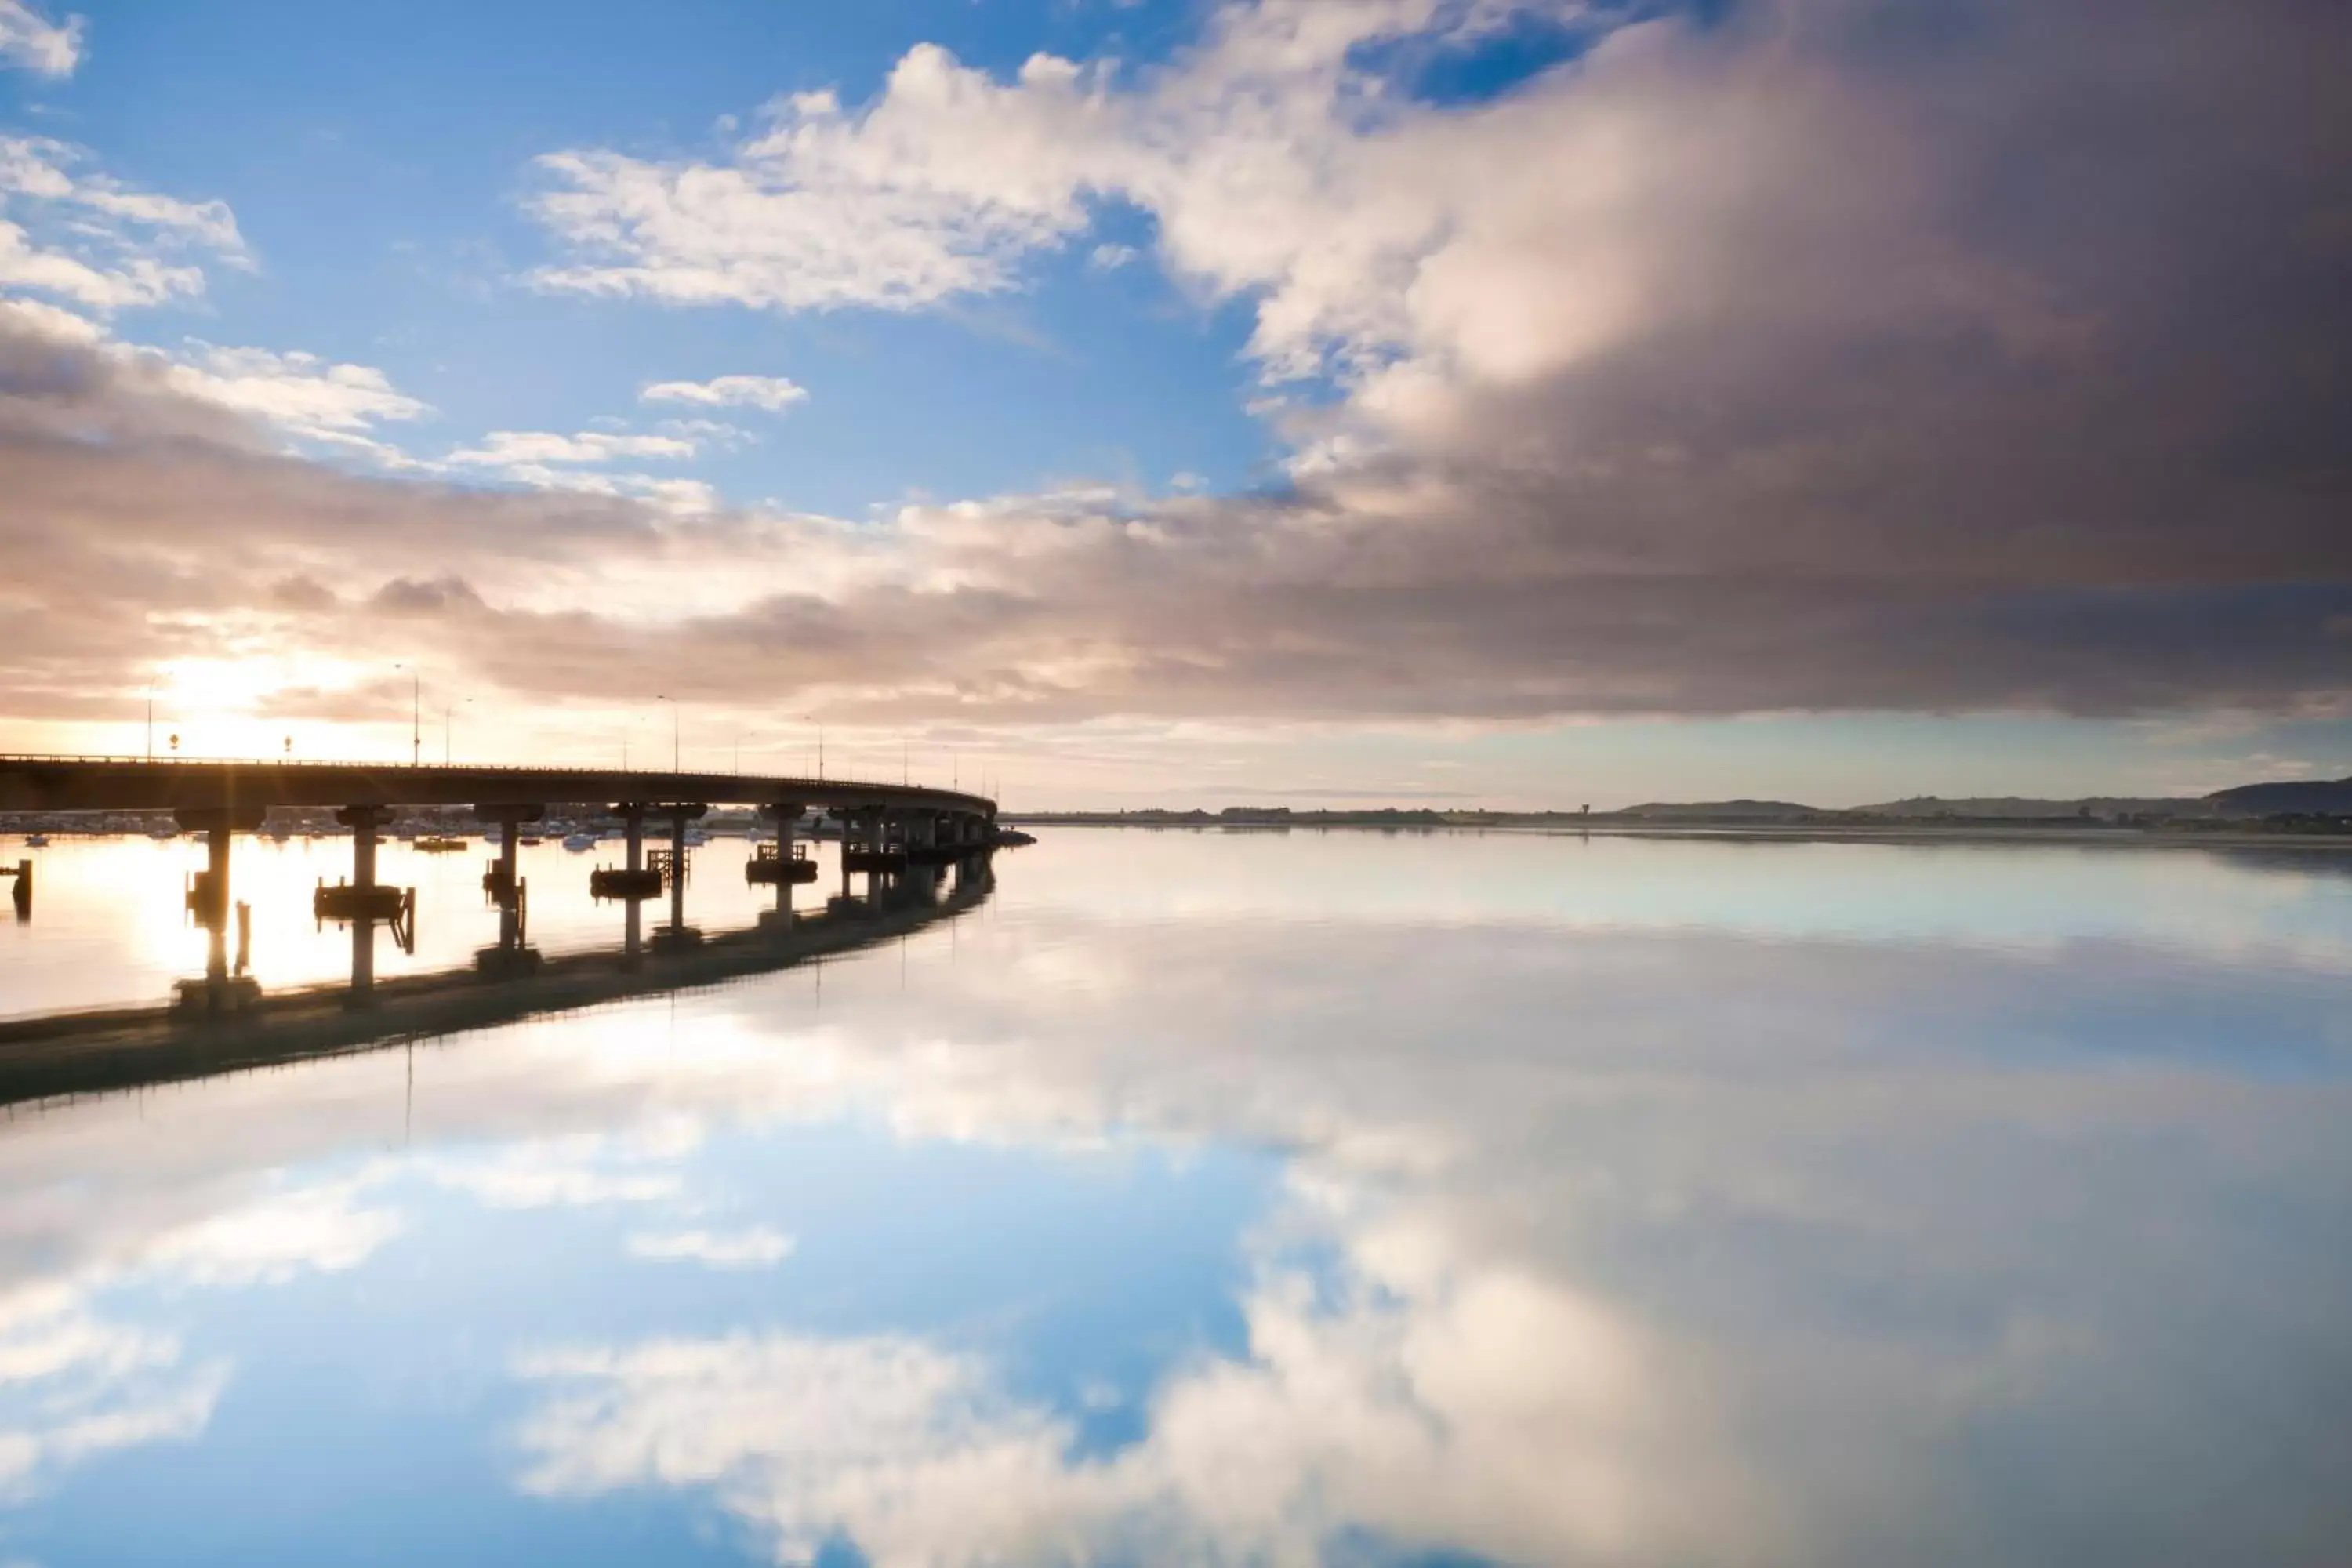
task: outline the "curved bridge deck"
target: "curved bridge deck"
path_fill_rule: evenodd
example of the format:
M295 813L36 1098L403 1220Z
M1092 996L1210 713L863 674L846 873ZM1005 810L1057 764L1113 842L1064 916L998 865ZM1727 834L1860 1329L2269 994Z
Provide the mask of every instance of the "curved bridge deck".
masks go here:
M836 811L884 811L995 817L996 804L985 796L925 785L782 775L608 769L334 763L0 756L0 814L150 811L249 813L275 806L530 806L591 802L691 802L705 805L795 805Z

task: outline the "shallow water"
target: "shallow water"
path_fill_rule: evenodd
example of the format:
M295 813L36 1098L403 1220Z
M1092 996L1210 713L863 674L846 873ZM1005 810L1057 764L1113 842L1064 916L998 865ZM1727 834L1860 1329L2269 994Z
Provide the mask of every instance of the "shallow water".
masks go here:
M0 1563L2341 1563L2352 1542L2352 859L2178 851L1063 829L1000 859L989 901L895 945L739 983L346 1058L16 1111L0 1128ZM33 920L0 928L0 1016L161 996L205 961L179 906L195 845L58 844L43 857ZM350 945L307 914L312 880L343 874L348 844L237 847L263 986L334 978ZM379 974L463 963L497 932L469 857L387 853L383 879L421 883L417 955L380 948ZM580 894L590 862L533 850L533 939L551 951L616 942L619 915ZM765 908L723 840L697 852L690 914L717 930Z

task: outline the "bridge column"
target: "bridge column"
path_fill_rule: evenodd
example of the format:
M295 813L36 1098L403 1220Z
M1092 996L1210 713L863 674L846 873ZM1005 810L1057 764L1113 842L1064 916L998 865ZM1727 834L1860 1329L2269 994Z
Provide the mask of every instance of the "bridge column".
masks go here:
M625 835L625 866L633 878L643 869L643 827L645 806L640 803L627 803L622 808ZM625 900L625 962L635 963L641 955L643 940L640 900L634 895Z
M670 917L667 926L657 936L658 946L689 945L699 941L699 933L686 925L684 916L685 890L690 868L688 837L688 825L705 815L708 807L703 804L672 803L656 808L670 818L671 835L669 870Z
M793 908L795 862L793 853L798 822L805 807L797 802L778 802L761 807L761 815L773 818L775 826L774 909L761 915L761 922L787 931L793 923Z
M226 823L217 823L207 829L207 869L196 897L201 906L197 916L208 933L205 979L208 985L215 988L226 983L227 973L226 937L229 886L231 836Z
M486 972L502 972L536 965L539 956L525 946L525 891L518 870L519 838L522 824L541 821L546 813L543 805L478 805L473 813L478 819L496 823L499 830L499 858L484 877L484 887L499 909L499 934L497 948L476 952L477 968Z
M173 815L183 831L201 831L206 836L207 868L196 875L186 897L186 908L207 933L207 957L201 992L183 991L182 1005L195 1005L200 996L203 1011L220 1011L235 1005L241 998L232 996L226 940L231 908L230 857L233 832L257 830L266 814L266 807L235 805L215 808L180 808Z
M509 949L515 945L518 938L517 920L519 911L518 842L520 822L510 815L500 821L500 844L497 872L499 884L496 890L500 907L500 947Z
M338 810L335 820L352 830L353 848L351 984L346 1005L356 1009L365 1009L373 1004L373 919L369 893L376 885L378 830L390 822L394 814L388 806L355 805Z

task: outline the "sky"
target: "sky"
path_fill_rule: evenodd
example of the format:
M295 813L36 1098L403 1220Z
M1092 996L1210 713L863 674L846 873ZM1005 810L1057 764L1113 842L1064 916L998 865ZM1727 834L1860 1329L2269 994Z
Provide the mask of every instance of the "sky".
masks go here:
M2339 429L2352 394L2352 12L2314 0L2116 6L2043 0L1143 0L348 6L0 2L0 751L135 753L158 752L743 766L961 782L1024 806L1373 804L1539 807L1750 795L1842 805L1923 794L2177 794L2352 769L2352 486Z

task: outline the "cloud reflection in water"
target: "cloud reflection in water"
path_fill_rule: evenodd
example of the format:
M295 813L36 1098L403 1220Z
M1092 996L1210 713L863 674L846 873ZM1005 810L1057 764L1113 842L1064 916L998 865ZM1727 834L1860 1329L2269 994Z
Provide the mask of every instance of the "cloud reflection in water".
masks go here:
M821 1002L806 974L499 1031L418 1056L415 1152L383 1153L396 1055L205 1087L159 1131L108 1102L49 1115L0 1139L5 1288L21 1291L205 1233L312 1169L348 1186L352 1212L401 1209L358 1269L468 1226L502 1226L436 1331L471 1313L499 1326L478 1417L532 1508L673 1497L719 1510L767 1556L802 1562L847 1542L875 1563L1301 1561L1394 1548L1529 1562L1867 1563L1958 1560L2327 1561L2352 1524L2322 1475L2347 1396L2347 976L2338 872L2120 856L2027 863L2006 889L1995 862L1961 863L1983 914L2024 886L2062 886L2074 927L2015 946L1912 929L1948 857L1802 858L1839 929L1789 931L1739 915L1610 924L1601 890L1571 921L1453 887L1443 920L1313 894L1376 874L1391 844L1338 837L1279 847L1199 837L1147 852L1174 897L1274 863L1282 896L1156 908L1065 872L1102 862L1100 840L1042 847L982 916L827 971ZM1176 1269L1181 1216L1227 1151L1265 1151L1279 1182L1225 1239L1227 1285ZM2321 911L2218 930L2193 900L2163 912L2173 878L2257 908ZM1746 889L1756 847L1671 846L1658 858L1735 857ZM1164 1164L1169 1208L1147 1209L1136 1162ZM1878 900L1903 938L1854 935ZM1183 1327L1212 1307L1238 1313L1233 1334ZM1519 849L1574 875L1570 846Z

